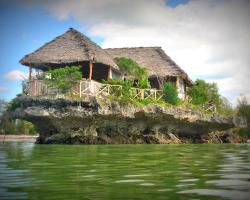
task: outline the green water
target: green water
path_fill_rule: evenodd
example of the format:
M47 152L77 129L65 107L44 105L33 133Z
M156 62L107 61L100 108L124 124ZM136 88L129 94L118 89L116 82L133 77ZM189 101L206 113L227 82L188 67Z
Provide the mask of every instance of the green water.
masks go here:
M250 159L249 155L250 149L250 144L220 145L196 145L109 145L103 146L93 145L89 146L71 145L37 145L30 142L8 142L0 145L0 199L44 199L48 200L53 199L106 199L110 200L115 199L141 199L146 200L171 199L175 200L182 199L191 199L195 200L202 199L250 199Z

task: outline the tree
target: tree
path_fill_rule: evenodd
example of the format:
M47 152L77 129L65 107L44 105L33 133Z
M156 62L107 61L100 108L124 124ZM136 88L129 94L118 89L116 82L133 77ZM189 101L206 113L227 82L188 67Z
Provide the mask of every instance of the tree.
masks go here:
M196 80L194 85L188 90L188 95L192 98L191 102L196 105L200 105L205 103L208 102L208 89L209 91L208 84L203 80L198 80L200 79Z
M0 99L0 117L5 110L6 110L7 106L8 103L4 100L2 99Z
M220 97L220 100L221 102L217 110L218 110L219 113L222 114L229 116L229 115L232 116L235 114L235 111L232 105L227 98L223 97Z
M131 59L123 57L117 57L114 59L116 63L119 67L121 71L129 75L133 76L138 79L137 86L137 87L142 89L149 88L150 88L150 84L148 80L148 75L147 70L146 68L141 66L135 61Z
M44 82L50 87L57 88L62 90L63 93L66 92L73 87L74 84L78 81L82 79L82 75L80 69L81 71L81 66L71 66L69 67L67 66L65 67L52 70L49 70L48 73L51 74L51 79L48 79Z
M247 121L248 125L250 125L250 104L248 104L247 98L244 96L242 96L242 97L238 99L238 105L237 107L238 111L238 115L245 117Z
M208 100L213 102L217 107L221 105L223 102L223 101L219 93L219 91L218 87L216 83L207 83L208 85Z
M202 105L207 103L210 102L214 104L218 107L222 102L220 95L218 91L218 87L216 83L207 83L203 80L198 80L200 79L196 80L194 85L188 90L188 95L192 98L191 102L196 105Z
M165 101L171 104L176 105L179 101L177 89L176 89L175 85L169 82L166 82L163 87L163 97Z

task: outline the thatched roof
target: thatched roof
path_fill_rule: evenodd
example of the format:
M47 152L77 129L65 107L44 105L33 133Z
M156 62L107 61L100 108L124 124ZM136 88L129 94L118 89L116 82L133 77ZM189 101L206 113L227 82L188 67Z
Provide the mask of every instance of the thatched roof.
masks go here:
M161 47L136 47L134 48L113 48L105 49L108 53L114 57L125 57L130 58L134 60L140 65L146 67L149 75L149 77L155 77L153 76L164 77L162 78L169 76L179 76L186 80L188 84L192 84L192 81L188 76L185 71L180 68L162 49Z
M115 63L112 58L108 53L87 37L81 33L72 28L71 27L68 31L52 40L41 47L34 52L25 56L20 60L21 64L38 68L45 70L50 67L67 65L72 64L76 64L81 62L92 61L94 60L94 62L109 65L114 69L119 70L118 66Z

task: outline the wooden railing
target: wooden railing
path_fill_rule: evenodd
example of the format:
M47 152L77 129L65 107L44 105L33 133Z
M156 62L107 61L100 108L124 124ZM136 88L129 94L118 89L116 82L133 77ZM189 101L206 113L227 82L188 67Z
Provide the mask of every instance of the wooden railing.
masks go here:
M131 98L138 99L146 99L150 98L156 100L158 100L162 98L163 97L162 90L152 89L143 89L135 88L131 88L130 91Z
M124 96L123 95L123 87L120 85L116 85L104 84L91 80L85 80L77 82L71 89L70 92L81 97L85 95L92 96L105 96L112 95L118 97ZM62 93L59 89L55 88L51 88L46 85L43 80L33 80L24 84L23 82L23 94L29 95L32 96L39 96ZM148 89L130 88L129 91L131 99L146 99L150 98L156 100L158 100L162 98L162 90L152 89Z

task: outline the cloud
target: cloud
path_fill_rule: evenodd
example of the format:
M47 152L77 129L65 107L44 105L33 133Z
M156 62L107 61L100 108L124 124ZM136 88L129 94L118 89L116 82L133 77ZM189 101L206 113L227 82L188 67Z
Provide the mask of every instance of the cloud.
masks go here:
M0 86L0 93L3 93L8 91L8 88L4 86Z
M23 72L18 70L14 70L9 72L4 76L5 81L6 80L12 81L19 80L23 80L27 78L27 75Z
M90 35L103 37L103 47L121 47L144 46L162 46L166 53L176 61L193 79L200 78L211 81L217 81L221 93L232 101L236 102L236 97L240 94L250 95L250 69L250 53L249 49L250 43L250 27L249 23L250 15L250 0L192 0L185 4L172 8L166 6L166 2L162 0L139 0L135 1L127 0L105 0L101 1L97 0L60 0L48 1L50 0L39 1L19 0L23 5L31 7L42 7L46 9L53 15L59 19L62 20L72 17L78 21L84 27L88 29Z

